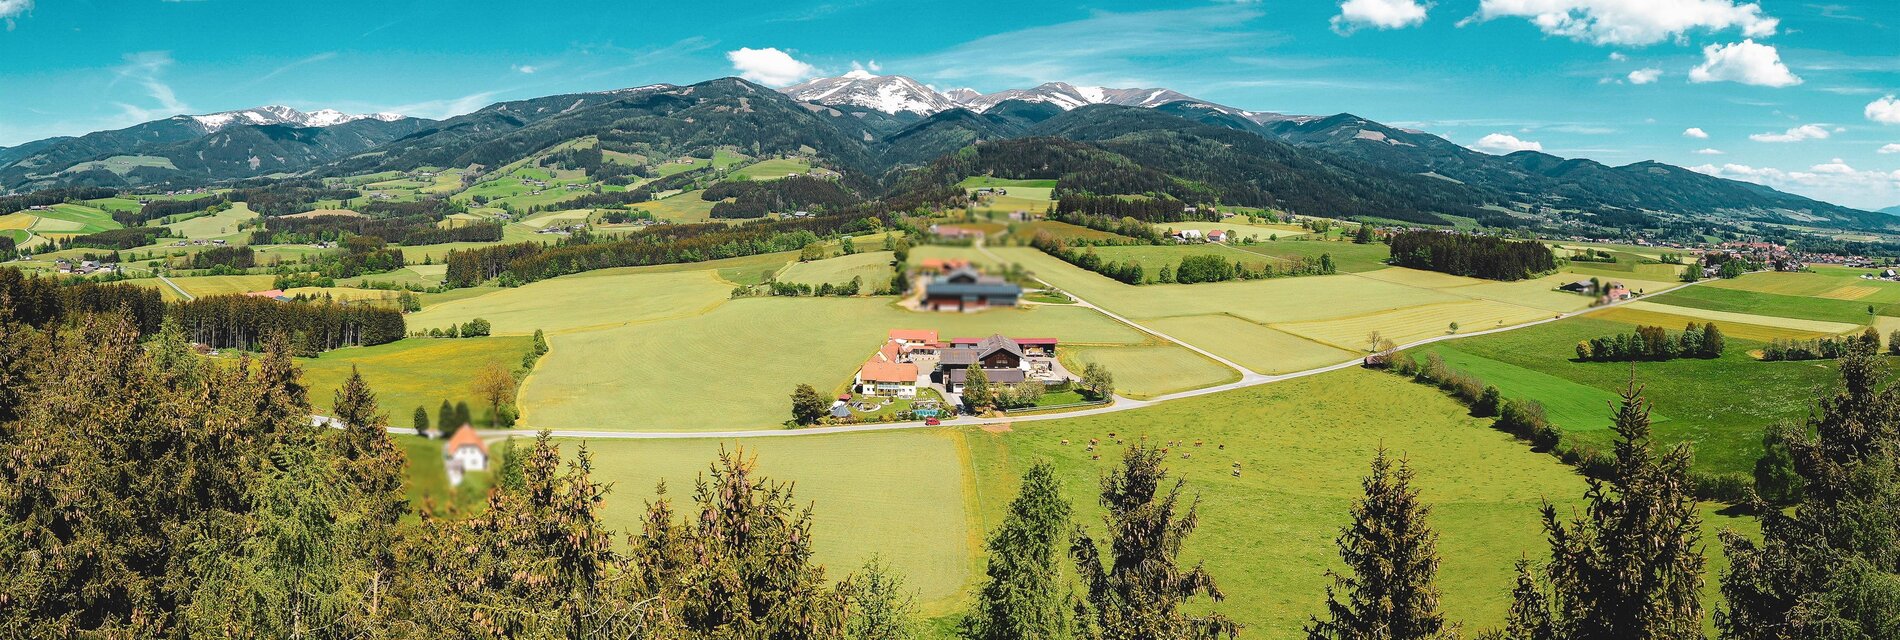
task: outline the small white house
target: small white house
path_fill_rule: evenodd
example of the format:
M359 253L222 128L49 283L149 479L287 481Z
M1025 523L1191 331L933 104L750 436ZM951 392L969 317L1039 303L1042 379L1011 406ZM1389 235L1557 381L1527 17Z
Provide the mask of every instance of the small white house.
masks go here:
M467 471L485 471L489 455L488 448L470 425L465 424L456 430L444 446L445 466L451 487L460 485Z

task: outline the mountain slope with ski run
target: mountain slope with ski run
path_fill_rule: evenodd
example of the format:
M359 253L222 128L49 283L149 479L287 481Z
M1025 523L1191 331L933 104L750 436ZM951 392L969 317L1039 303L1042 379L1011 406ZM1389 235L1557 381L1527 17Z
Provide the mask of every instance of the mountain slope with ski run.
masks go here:
M365 119L370 119L391 122L402 119L402 115L393 113L351 114L332 109L322 109L310 112L304 112L291 107L279 105L269 105L260 107L201 115L188 115L174 116L175 120L196 122L207 133L216 132L234 124L257 125L290 125L302 127L329 127Z
M1094 104L1107 104L1150 108L1174 102L1197 100L1183 94L1164 88L1112 88L1093 86L1078 86L1063 82L1049 82L1027 89L1010 89L988 94L965 88L941 91L902 75L876 75L864 70L855 70L840 76L815 79L780 90L796 100L830 106L855 106L890 114L909 113L924 117L958 107L982 113L1003 102L1012 100L1034 103L1047 103L1068 110Z

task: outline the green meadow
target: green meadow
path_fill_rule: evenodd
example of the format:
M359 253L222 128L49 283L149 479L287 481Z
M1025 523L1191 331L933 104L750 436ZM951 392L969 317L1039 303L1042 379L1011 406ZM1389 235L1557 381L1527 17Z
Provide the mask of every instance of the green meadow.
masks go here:
M334 399L334 393L355 369L378 395L379 406L388 415L391 426L411 427L413 410L419 406L428 409L433 424L438 406L444 401L469 403L478 428L492 426L484 403L469 387L474 372L492 362L497 362L512 370L520 365L523 355L531 349L532 338L520 336L444 339L408 338L384 345L345 348L324 352L319 358L297 359L313 405L320 411L329 411Z
M1298 638L1307 617L1321 612L1327 569L1341 569L1333 543L1373 452L1381 446L1410 461L1422 499L1434 506L1430 523L1440 533L1442 609L1472 633L1501 623L1508 603L1515 558L1547 553L1537 509L1548 498L1564 513L1577 507L1585 484L1571 469L1468 416L1462 407L1434 389L1376 372L1355 369L1106 415L1021 423L1001 428L944 429L743 440L596 440L587 442L597 480L614 483L605 510L608 523L622 531L634 530L657 482L665 479L675 511L687 507L693 484L722 447L756 455L764 475L795 484L796 498L814 507L813 541L830 577L844 574L875 553L893 564L917 591L924 614L940 617L930 637L950 637L951 618L964 609L981 569L983 535L998 523L1025 467L1038 460L1054 462L1079 524L1099 533L1102 526L1094 495L1099 477L1116 463L1125 442L1171 447L1167 466L1200 501L1200 526L1182 552L1186 562L1205 562L1228 598L1216 608L1246 623L1243 639ZM1710 545L1719 527L1745 524L1704 509ZM1092 437L1103 445L1092 453L1083 446ZM570 455L580 443L570 440L561 443Z

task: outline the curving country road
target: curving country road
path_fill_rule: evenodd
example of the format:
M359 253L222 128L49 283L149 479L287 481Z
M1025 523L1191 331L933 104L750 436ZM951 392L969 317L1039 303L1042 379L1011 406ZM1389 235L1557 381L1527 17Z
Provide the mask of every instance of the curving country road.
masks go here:
M1080 306L1092 309L1136 330L1188 349L1238 371L1242 377L1235 382L1158 396L1147 400L1130 399L1117 395L1111 404L1074 411L1044 414L990 418L968 416L941 421L941 425L929 425L921 421L826 426L792 429L781 427L767 429L682 432L650 431L642 432L565 429L546 429L553 437L591 439L718 439L809 436L863 432L1007 424L1082 417L1137 409L1160 403L1241 389L1321 374L1362 365L1363 356L1331 365L1289 373L1272 375L1256 373L1230 360L1114 313L1064 290ZM1632 298L1575 311L1555 314L1550 317L1505 327L1438 336L1399 345L1396 349L1401 350L1448 340L1508 332L1621 306L1639 299ZM486 439L535 433L528 429L484 429L477 432ZM1699 284L1706 281L1680 284L1643 296L1645 298ZM313 422L318 425L339 426L331 418L313 415ZM979 244L976 248L991 259L1002 263L1001 258ZM393 433L411 433L414 429L390 427ZM1053 287L1048 282L1031 276L1046 287Z

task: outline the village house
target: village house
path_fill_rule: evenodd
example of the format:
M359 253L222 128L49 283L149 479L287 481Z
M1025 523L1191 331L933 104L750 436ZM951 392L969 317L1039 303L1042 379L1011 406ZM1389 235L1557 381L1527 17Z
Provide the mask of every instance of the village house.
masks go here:
M486 444L469 424L464 424L456 430L444 446L444 463L450 486L460 486L467 471L485 471L489 455L489 450Z
M925 309L936 311L955 311L962 312L981 311L996 306L1016 306L1021 295L1022 288L999 277L984 275L972 268L965 266L933 279L926 284L922 305Z
M1205 234L1199 230L1191 229L1185 229L1176 232L1174 236L1177 242L1186 243L1200 241L1205 238Z
M906 399L915 398L917 393L918 369L915 364L884 361L881 357L874 357L863 365L855 377L854 386L859 394L892 397Z
M1207 241L1215 243L1222 243L1227 242L1230 238L1230 234L1222 230L1211 230L1206 233L1206 237Z
M982 237L986 234L980 229L950 225L931 225L930 232L934 235L947 240L962 240L967 239L974 240Z

